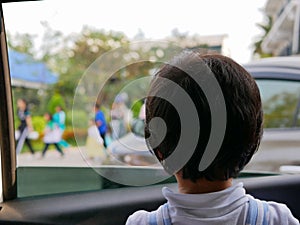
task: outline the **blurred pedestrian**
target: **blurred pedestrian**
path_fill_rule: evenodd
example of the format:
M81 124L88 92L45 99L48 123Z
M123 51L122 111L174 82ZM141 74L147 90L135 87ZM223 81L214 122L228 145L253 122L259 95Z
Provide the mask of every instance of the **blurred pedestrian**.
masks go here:
M104 142L101 136L100 135L94 119L90 119L89 122L89 126L87 132L86 147L86 151L88 158L95 161L96 162L101 163L105 161L106 159L106 153L104 149Z
M17 132L18 134L16 138L17 139L16 148L16 152L18 155L21 151L25 142L26 146L27 145L31 153L34 154L35 152L33 149L33 148L29 139L28 140L28 135L30 131L34 131L33 130L32 122L27 102L25 99L21 98L17 100L17 116L20 121L20 125L18 127Z
M66 127L65 124L66 119L66 115L61 106L59 104L57 107L56 105L55 111L56 111L53 115L53 123L54 121L58 125L61 132L61 139L59 143L62 147L69 147L70 145L69 143L62 138L64 132Z
M61 138L61 132L58 124L54 122L51 114L49 113L45 113L44 116L44 118L47 124L46 123L46 127L44 131L44 136L43 140L45 145L43 150L42 153L42 157L44 157L46 152L51 144L53 144L58 152L63 156L64 154L58 143L60 142Z
M118 95L117 95L111 109L111 119L112 137L114 140L120 138L125 135L128 129L126 129L130 126L132 119L132 114L131 110L127 107L126 103L128 99L128 95L126 93L122 93Z
M103 145L106 149L107 148L106 133L107 129L107 125L104 113L100 110L100 106L99 104L95 104L94 108L95 114L95 123L97 127L101 137L102 137L103 141Z

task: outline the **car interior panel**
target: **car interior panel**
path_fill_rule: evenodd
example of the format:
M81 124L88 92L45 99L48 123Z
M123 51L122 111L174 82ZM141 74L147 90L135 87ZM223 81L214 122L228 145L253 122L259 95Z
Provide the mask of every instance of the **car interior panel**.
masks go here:
M92 191L77 193L60 194L49 196L30 197L12 200L1 204L0 222L28 222L51 224L101 224L105 225L120 224L124 224L128 216L137 210L142 209L151 211L155 209L160 205L165 202L161 189L166 186L176 191L178 185L174 184L162 184L144 187L125 187L117 189L110 189L99 191ZM298 202L300 197L299 190L300 180L298 175L290 176L275 176L251 178L238 178L233 182L243 182L247 192L255 197L265 200L282 202L288 205L288 206L296 217L300 219L300 208Z

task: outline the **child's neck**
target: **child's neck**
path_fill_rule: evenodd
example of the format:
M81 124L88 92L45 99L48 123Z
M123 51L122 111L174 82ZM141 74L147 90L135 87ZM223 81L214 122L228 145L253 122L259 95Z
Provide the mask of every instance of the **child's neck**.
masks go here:
M188 194L199 194L215 192L224 190L232 185L232 179L229 179L225 181L210 181L203 178L199 179L195 182L190 181L192 180L187 179L183 179L181 173L179 173L175 175L178 183L178 189L179 193Z

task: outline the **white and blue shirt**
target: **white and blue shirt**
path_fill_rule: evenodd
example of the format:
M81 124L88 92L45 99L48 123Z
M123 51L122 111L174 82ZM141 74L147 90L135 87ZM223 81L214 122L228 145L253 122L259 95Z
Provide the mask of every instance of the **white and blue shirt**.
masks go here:
M186 194L176 193L168 188L163 188L162 192L167 201L167 203L159 207L156 211L150 212L142 210L136 212L128 218L126 225L199 225L206 224L221 225L246 225L250 224L263 225L298 225L299 221L294 217L286 205L274 202L267 202L256 199L246 193L242 183L238 183L224 190L217 192L202 194Z

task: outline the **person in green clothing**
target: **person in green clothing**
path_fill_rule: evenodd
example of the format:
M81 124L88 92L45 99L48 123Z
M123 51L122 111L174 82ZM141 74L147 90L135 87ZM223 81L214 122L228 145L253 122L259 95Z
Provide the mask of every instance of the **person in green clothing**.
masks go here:
M53 120L57 125L58 123L59 128L61 132L61 139L59 143L62 147L69 147L70 145L69 143L62 138L62 136L65 130L66 126L65 127L66 116L65 112L64 112L62 107L59 104L57 107L56 105L55 111L56 111L53 115Z

